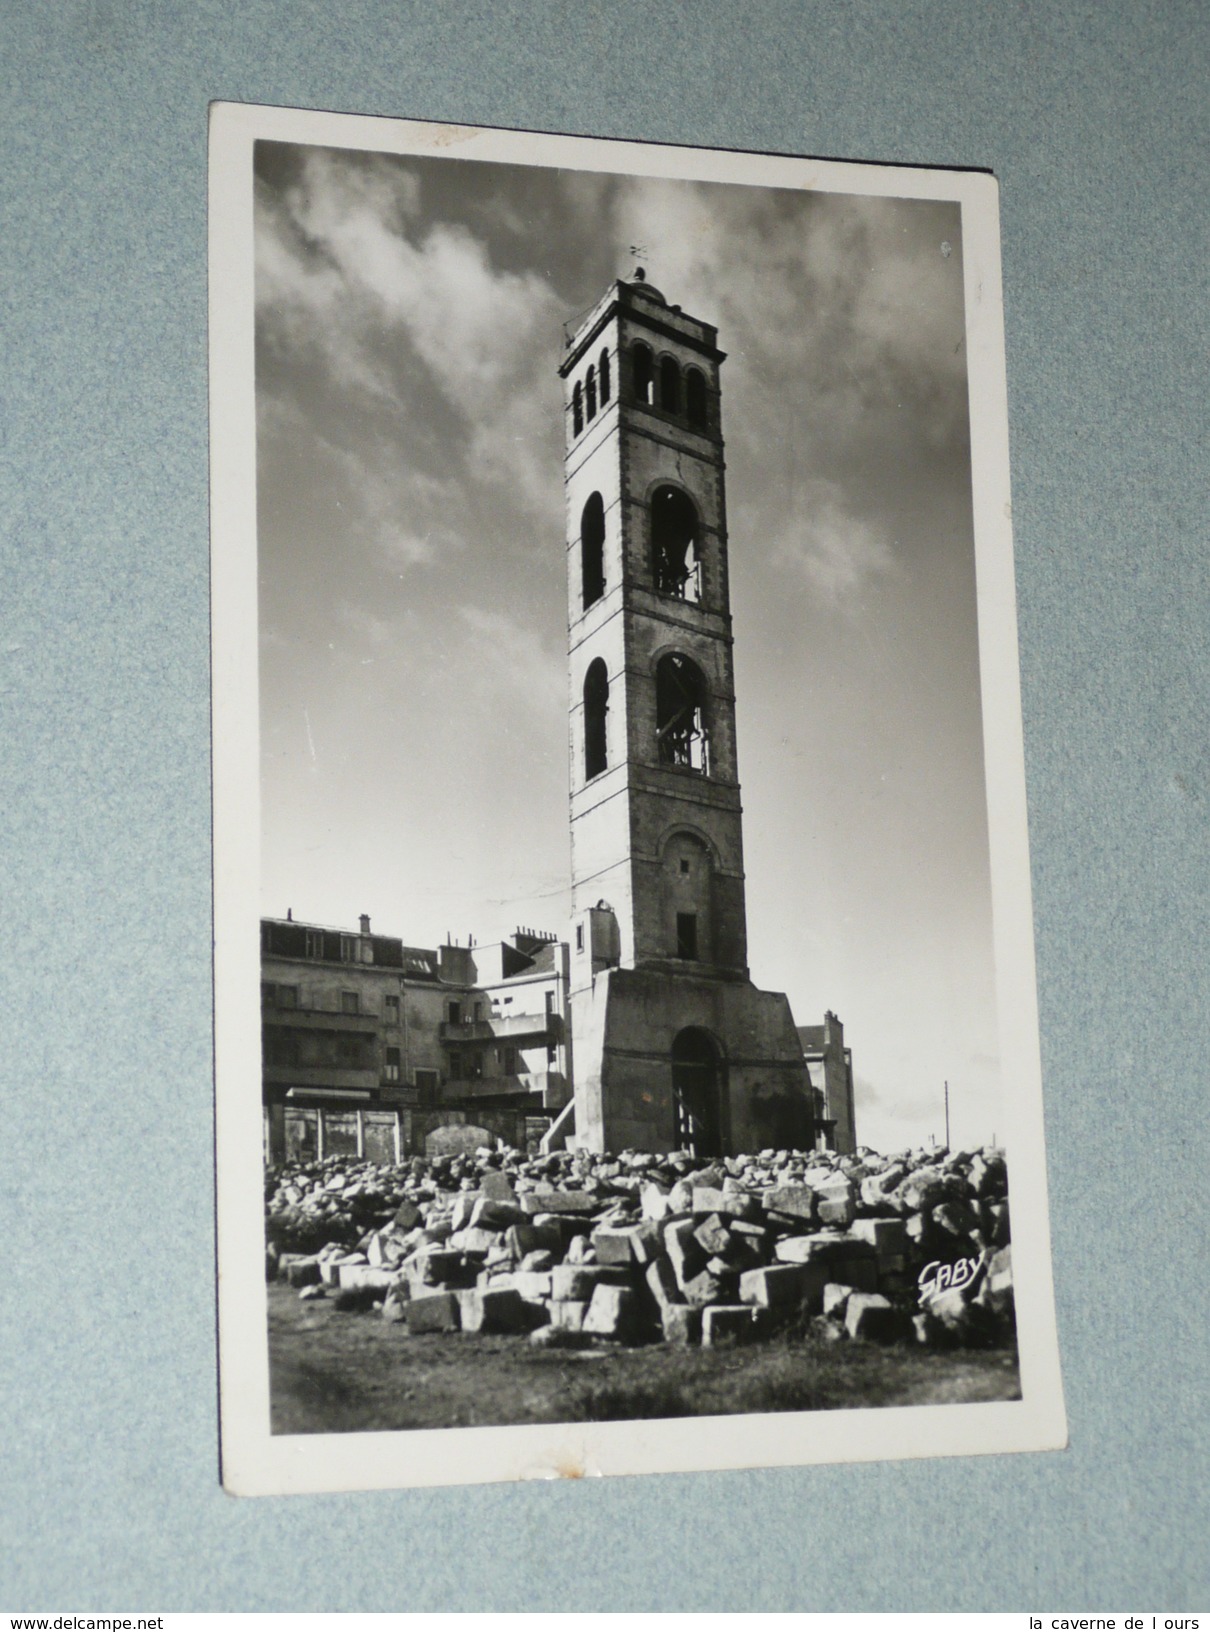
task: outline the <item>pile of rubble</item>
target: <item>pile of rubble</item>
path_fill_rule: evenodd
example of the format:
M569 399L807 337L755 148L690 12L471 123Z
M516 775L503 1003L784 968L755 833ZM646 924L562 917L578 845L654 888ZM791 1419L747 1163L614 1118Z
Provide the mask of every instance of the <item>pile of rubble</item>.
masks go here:
M1013 1299L1006 1168L1001 1152L917 1151L890 1158L862 1149L854 1156L774 1150L704 1163L686 1154L526 1154L485 1148L472 1155L413 1159L397 1167L377 1167L348 1157L271 1169L267 1177L267 1273L298 1288L303 1299L333 1296L339 1308L381 1307L381 1316L414 1332L529 1332L534 1343L573 1346L605 1340L704 1345L810 1326L825 1337L978 1345L1002 1341L1013 1331Z

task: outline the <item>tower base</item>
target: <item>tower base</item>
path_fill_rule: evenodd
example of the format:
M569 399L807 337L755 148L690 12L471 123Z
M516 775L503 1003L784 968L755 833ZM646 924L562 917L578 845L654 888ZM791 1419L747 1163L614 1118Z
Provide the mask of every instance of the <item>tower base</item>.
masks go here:
M786 995L759 990L752 983L649 968L600 970L591 983L571 996L575 1059L575 1144L592 1152L635 1150L658 1153L684 1149L704 1158L770 1149L815 1147L814 1097Z

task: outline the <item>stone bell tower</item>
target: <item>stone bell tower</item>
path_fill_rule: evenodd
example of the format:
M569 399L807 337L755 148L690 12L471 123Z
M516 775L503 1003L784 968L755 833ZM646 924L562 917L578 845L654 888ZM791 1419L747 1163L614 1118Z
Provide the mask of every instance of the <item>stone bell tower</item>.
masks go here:
M748 981L740 789L737 764L720 383L721 353L713 327L669 304L641 273L611 286L569 339L559 373L565 382L573 930L571 998L576 1068L576 1139L590 1148L692 1149L707 1155L809 1139L811 1093L785 996L759 992Z

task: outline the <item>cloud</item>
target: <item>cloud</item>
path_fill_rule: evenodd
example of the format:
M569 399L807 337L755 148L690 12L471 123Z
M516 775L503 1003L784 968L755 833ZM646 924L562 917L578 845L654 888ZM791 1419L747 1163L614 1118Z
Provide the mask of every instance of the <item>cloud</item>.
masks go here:
M460 434L448 443L477 482L509 482L513 498L541 510L557 497L557 461L549 458L554 391L550 363L564 310L549 283L533 271L513 272L492 265L485 242L460 222L441 220L421 229L413 219L420 182L402 165L391 181L381 168L366 167L352 156L306 149L296 178L275 196L263 189L258 201L258 316L265 345L293 354L309 351L320 358L334 384L395 405L405 420L431 413L434 389L443 408L456 416Z
M830 605L858 610L857 597L872 579L898 575L903 571L892 544L878 523L856 516L847 503L844 490L835 482L816 477L796 495L791 525L771 549L774 562L797 569Z
M966 411L962 261L959 217L952 205L727 186L636 180L621 184L614 198L614 234L648 249L648 275L667 297L717 325L728 354L743 359L739 385L728 390L727 424L756 446L791 433L822 457L837 458L847 440L869 439L877 412L909 411L893 429L931 447L945 445L964 430Z

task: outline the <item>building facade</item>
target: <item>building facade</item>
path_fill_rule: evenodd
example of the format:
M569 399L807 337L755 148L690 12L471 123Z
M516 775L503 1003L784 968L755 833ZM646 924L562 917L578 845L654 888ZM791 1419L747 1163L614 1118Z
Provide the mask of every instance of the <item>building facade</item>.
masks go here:
M852 1050L845 1045L843 1025L834 1013L827 1011L822 1026L798 1026L797 1032L818 1104L817 1119L826 1146L846 1155L857 1150Z
M407 1156L504 1140L520 1147L536 1146L570 1096L567 947L553 938L519 930L511 943L415 948L394 937L372 934L368 916L355 932L285 919L262 919L262 1051L266 1157L274 1161L354 1154L379 1162L396 1162Z
M572 878L573 904L570 1007L576 1051L575 1142L589 1149L692 1150L700 1155L815 1144L814 1099L788 1001L754 986L748 973L740 785L737 766L719 351L715 329L667 302L641 275L613 284L569 339L559 371L565 383Z

